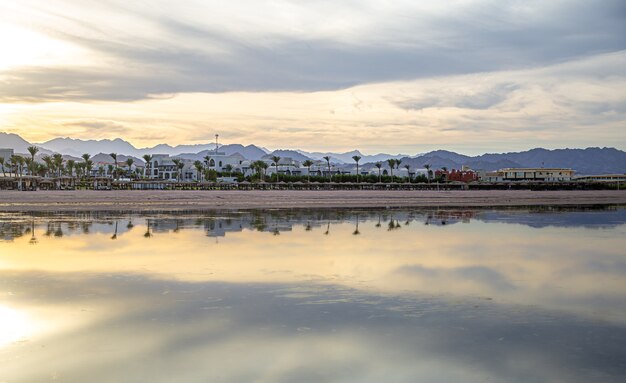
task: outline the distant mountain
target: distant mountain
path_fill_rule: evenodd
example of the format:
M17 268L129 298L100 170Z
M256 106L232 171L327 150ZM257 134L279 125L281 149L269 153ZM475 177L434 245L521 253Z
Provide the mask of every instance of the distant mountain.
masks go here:
M322 160L326 156L331 156L331 162L338 163L343 163L350 164L354 163L353 156L357 155L361 157L360 163L377 162L381 161L385 161L390 158L395 158L410 157L406 154L400 154L394 155L385 153L381 153L373 155L363 155L360 151L356 150L348 152L343 153L321 152L308 152L299 150L297 151L311 159Z
M441 150L430 152L415 158L402 158L402 164L408 164L414 168L423 168L425 164L429 164L435 169L445 167L459 169L464 165L476 170L492 171L504 168L527 167L558 167L574 169L578 175L617 173L626 173L626 152L611 148L563 149L550 150L538 148L527 151L497 154L493 153L472 157Z
M115 153L133 156L139 158L146 154L167 154L172 156L184 154L188 157L197 157L197 154L205 152L204 156L215 149L215 144L211 143L204 144L171 146L167 144L160 144L153 147L141 148L138 149L128 142L118 138L113 140L104 139L102 140L85 140L66 138L56 138L39 145L54 152L77 156L81 156L84 153ZM253 145L244 146L239 144L221 145L218 150L227 154L232 154L238 152L247 158L254 159L258 159L267 153L263 150Z
M54 152L80 157L82 154L87 153L91 154L96 153L120 153L136 155L136 148L126 141L118 138L113 140L103 139L105 140L84 140L68 138L56 138L38 145Z
M294 150L284 150L280 149L272 152L263 157L268 158L272 156L278 156L282 158L284 158L288 157L293 159L294 160L301 162L308 160L312 158L305 155L298 151Z
M113 160L108 153L99 153L91 157L91 161L95 164L102 163L108 164L109 163L113 164ZM129 158L133 158L135 165L143 166L145 162L142 158L140 158L133 156L128 156L119 154L117 158L118 163L125 162ZM82 161L82 159L79 160Z
M0 132L0 149L13 149L16 154L27 154L28 152L27 148L33 145L16 134ZM52 154L52 152L44 149L38 146L39 145L34 145L39 147L40 150L39 155Z
M266 152L254 145L245 146L238 144L230 144L228 145L224 145L219 147L218 151L227 154L225 155L230 155L238 153L247 159L253 161L257 160L261 158L266 155ZM184 159L195 160L202 160L208 155L212 155L215 151L214 147L209 150L204 150L200 152L196 153L185 153L177 154L176 156Z
M560 149L550 150L539 148L520 152L498 153L489 153L477 156L469 156L445 150L438 150L416 156L384 154L364 155L357 150L343 153L306 152L301 150L281 149L271 153L284 157L291 157L301 162L307 159L322 160L324 156L330 156L333 163L350 166L354 164L352 156L357 155L361 156L360 164L365 168L379 161L383 162L389 158L401 158L402 166L409 165L414 169L422 169L425 164L430 164L434 170L443 167L458 169L465 165L473 169L490 171L510 167L557 167L572 168L580 175L615 173L626 174L626 152L613 148L602 148L595 147L583 149ZM121 162L128 156L134 157L137 163L142 163L141 157L145 154L169 154L191 159L201 159L214 150L214 144L186 145L172 146L163 144L150 148L138 149L128 142L121 139L107 140L82 140L67 138L57 138L41 144L34 144L41 148L38 157L55 152L74 157L79 157L84 153L102 153L103 162L109 161L108 153L118 153ZM220 147L219 151L228 154L239 153L249 160L257 160L270 153L266 149L253 145L228 144ZM15 134L0 132L0 148L13 148L17 154L26 154L30 143Z

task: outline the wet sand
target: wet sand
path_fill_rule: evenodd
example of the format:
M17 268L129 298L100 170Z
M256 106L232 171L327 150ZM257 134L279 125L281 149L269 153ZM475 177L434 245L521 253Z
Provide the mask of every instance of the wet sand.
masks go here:
M34 192L0 191L0 211L105 211L109 210L122 211L142 211L159 210L178 211L222 209L322 208L431 207L471 207L540 206L553 205L557 206L626 204L626 191L527 191L500 190L480 191L305 191L274 190L270 191L86 191L38 191Z

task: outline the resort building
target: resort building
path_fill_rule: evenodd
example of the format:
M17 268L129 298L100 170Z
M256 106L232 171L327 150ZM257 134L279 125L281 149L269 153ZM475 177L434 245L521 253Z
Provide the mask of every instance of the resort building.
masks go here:
M622 183L626 182L626 174L607 174L603 175L595 175L579 176L574 178L575 181L588 182L611 182Z
M180 170L174 161L177 158L172 158L166 154L156 154L152 156L152 160L148 169L145 170L150 173L148 178L162 180L179 180L177 179L188 181L193 180L197 180L198 176L192 160L180 159L183 166Z
M300 162L290 157L282 157L278 162L278 175L290 175L299 176L308 174L308 169L302 167ZM268 164L268 168L266 173L269 175L276 173L276 167L273 161L270 156L265 156L261 159Z
M11 149L0 148L0 157L4 158L5 161L7 161L11 158L10 157L14 155L14 151L15 150Z
M571 181L575 172L574 170L567 168L506 168L493 172L486 172L483 179L481 176L481 181L494 182L519 181L557 182L560 181Z
M208 160L204 159L204 164L210 169L216 170L218 172L239 172L245 174L247 170L243 168L249 168L249 162L245 164L243 163L247 161L245 157L238 153L227 155L223 152L214 151L207 154Z
M0 157L4 159L4 164L0 166L0 176L3 176L5 172L9 170L10 166L10 159L14 154L14 150L12 149L0 149Z
M449 171L440 169L435 171L435 178L441 178L445 181L470 183L469 182L477 181L478 177L477 173L467 167L463 167L463 169L459 170L453 169Z

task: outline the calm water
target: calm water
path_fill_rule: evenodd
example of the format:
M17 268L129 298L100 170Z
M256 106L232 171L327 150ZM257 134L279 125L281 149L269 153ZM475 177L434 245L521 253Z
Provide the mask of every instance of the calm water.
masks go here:
M0 214L0 382L542 382L623 382L626 378L626 208L599 210L521 210L367 211L345 210L128 215L124 214Z

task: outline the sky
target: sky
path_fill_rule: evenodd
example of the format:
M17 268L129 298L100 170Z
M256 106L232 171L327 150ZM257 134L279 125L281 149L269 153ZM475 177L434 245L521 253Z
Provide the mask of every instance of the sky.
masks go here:
M467 154L524 150L536 147L552 148L606 146L626 150L626 3L622 0L577 1L536 0L378 1L371 0L269 1L225 1L0 0L0 131L19 134L30 142L42 142L59 136L86 139L122 138L141 148L167 142L172 145L211 142L217 132L224 143L256 144L272 149L287 148L308 150L382 152L414 154L436 149L454 150Z

